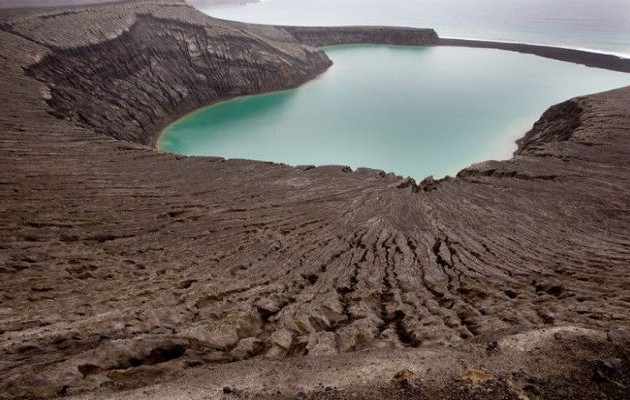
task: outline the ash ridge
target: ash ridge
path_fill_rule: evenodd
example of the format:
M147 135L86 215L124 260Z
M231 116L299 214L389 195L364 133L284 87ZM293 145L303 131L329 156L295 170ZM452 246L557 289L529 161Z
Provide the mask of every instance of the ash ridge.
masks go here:
M323 72L331 63L317 46L334 43L440 44L435 31L377 27L329 28L273 27L226 22L205 16L180 1L130 1L68 10L31 10L3 17L0 26L0 92L7 101L0 112L0 220L0 398L46 398L84 394L85 398L134 398L163 381L170 384L165 399L181 395L190 382L214 395L247 398L379 398L412 398L421 394L469 398L553 398L568 393L575 398L628 398L630 216L630 88L576 98L550 108L523 139L512 161L478 163L445 180L416 182L379 171L338 166L294 168L279 164L216 158L190 158L158 153L149 148L164 125L197 107L234 96L293 87Z

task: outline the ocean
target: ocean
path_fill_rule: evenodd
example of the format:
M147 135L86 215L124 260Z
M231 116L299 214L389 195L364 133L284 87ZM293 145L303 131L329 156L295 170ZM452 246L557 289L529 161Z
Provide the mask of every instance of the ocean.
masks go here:
M397 0L265 0L245 5L204 7L202 11L219 18L249 22L294 25L389 25L434 28L441 37L450 37L530 43L585 49L630 57L630 0Z

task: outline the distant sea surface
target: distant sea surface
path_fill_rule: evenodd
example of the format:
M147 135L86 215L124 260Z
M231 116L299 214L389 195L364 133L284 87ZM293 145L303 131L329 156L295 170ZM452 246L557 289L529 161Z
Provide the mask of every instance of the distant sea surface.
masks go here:
M630 57L630 0L265 0L245 5L202 7L202 11L219 18L249 22L274 24L331 26L336 25L389 25L434 28L441 37L449 37L530 43L584 49Z

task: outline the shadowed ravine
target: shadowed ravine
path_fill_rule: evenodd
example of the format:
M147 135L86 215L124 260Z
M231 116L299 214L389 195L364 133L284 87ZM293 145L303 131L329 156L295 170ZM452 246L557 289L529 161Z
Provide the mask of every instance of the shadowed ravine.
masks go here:
M420 183L375 170L337 166L296 168L271 163L215 158L188 158L155 152L150 148L163 126L199 107L235 96L294 87L322 73L331 63L318 46L335 43L440 44L435 31L394 28L319 29L255 26L212 19L177 1L139 1L75 9L27 11L3 18L0 24L0 91L4 99L0 114L0 398L47 398L100 389L81 398L138 398L146 389L151 398L219 398L223 396L270 398L385 398L562 398L625 398L630 392L629 356L630 300L630 87L569 100L549 109L522 140L513 160L477 164L461 171L456 178ZM169 383L124 393L110 392L160 383Z

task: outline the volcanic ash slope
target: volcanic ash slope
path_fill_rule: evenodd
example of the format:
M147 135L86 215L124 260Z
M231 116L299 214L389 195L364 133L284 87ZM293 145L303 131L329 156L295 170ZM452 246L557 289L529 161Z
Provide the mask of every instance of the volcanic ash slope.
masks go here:
M0 27L0 127L0 398L47 398L98 389L108 391L161 383L145 392L170 398L200 398L218 396L265 397L299 396L317 398L442 396L460 398L627 397L630 387L628 330L630 322L630 87L574 99L550 108L526 136L513 160L475 164L448 180L417 183L375 170L331 166L315 168L216 158L189 158L159 153L149 148L165 125L200 106L240 95L293 87L322 73L331 63L316 45L366 42L433 45L438 38L432 30L369 28L301 29L240 24L212 19L177 1L136 1L71 9L26 11L1 18ZM141 396L143 389L112 398Z

